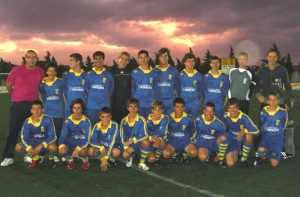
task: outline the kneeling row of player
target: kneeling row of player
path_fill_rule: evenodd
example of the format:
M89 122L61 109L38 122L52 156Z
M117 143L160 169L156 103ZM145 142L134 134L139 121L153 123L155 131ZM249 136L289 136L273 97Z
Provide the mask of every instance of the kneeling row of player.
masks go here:
M111 113L109 108L103 108L100 113L100 122L95 125L92 132L90 121L84 116L85 108L84 102L80 99L75 99L71 105L72 115L65 121L60 139L58 141L58 152L67 160L69 170L75 168L73 158L79 157L83 160L82 169L89 169L88 156L101 159L101 170L107 170L108 166L114 164L115 160L122 153L123 158L127 160L126 167L132 167L133 154L140 154L139 168L149 171L149 167L145 164L145 160L157 163L162 153L165 158L171 158L177 151L186 153L183 159L186 163L188 157L198 157L202 163L207 163L210 155L217 155L215 160L223 167L233 167L242 148L242 154L241 163L247 168L247 158L251 148L253 136L260 132L248 116L238 110L238 101L234 98L228 100L227 107L228 112L224 117L224 124L214 116L214 103L206 103L203 110L203 115L197 117L196 121L189 115L184 112L185 101L181 98L175 98L173 104L174 112L168 117L163 114L164 106L162 102L157 100L152 103L152 113L146 120L138 114L139 103L137 99L131 98L127 105L129 113L120 123L120 129L117 123L111 120ZM51 166L55 166L53 158L57 151L55 131L51 117L42 114L43 104L39 101L34 101L32 107L32 116L25 121L21 134L22 143L16 146L17 152L22 152L32 157L32 162L29 168L34 169L39 162L39 154L45 150L49 150L49 159ZM256 165L260 164L267 151L271 151L271 166L278 166L280 152L283 144L280 139L286 122L286 111L278 108L278 95L273 93L268 96L270 103L262 112L262 116L269 125L262 126L263 139L258 150L259 157L256 161ZM270 115L273 120L276 113L274 122L266 120ZM226 165L223 161L226 156ZM277 128L275 132L273 127Z

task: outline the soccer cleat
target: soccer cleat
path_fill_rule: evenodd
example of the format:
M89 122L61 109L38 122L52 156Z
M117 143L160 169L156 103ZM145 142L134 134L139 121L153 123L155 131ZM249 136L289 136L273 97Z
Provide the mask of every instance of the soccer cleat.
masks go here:
M75 167L75 165L73 161L69 161L67 162L68 164L67 165L68 169L74 169Z
M87 161L83 161L82 164L82 169L86 170L89 169L89 162Z
M286 154L288 159L295 157L293 155L293 154Z
M145 171L148 171L149 169L149 168L145 163L141 163L137 166L139 166L139 168Z
M38 163L43 163L44 157L46 156L40 156L40 162Z
M172 155L171 160L172 165L173 164L177 164L177 157L173 157Z
M4 159L1 164L2 167L5 167L10 165L14 163L14 162L13 158L4 158Z
M40 158L37 160L32 160L32 162L29 166L30 171L31 170L36 169L37 165L40 163L41 159Z
M222 168L227 168L226 162L224 160L220 160L216 163Z
M50 168L56 168L56 164L55 160L49 160L49 164L48 162Z
M59 158L56 156L54 156L54 162L57 162L55 163L60 162Z
M241 161L242 167L245 168L249 168L249 164L248 164L247 160L243 160L245 161Z
M133 160L133 156L132 158L131 156L129 160L127 160L126 165L126 167L132 167Z
M160 161L158 160L157 159L154 163L155 166L158 167L160 166Z
M62 157L62 161L65 162L67 161L66 157Z
M112 167L116 167L117 164L115 159L111 160L112 161L109 160L108 162L111 168Z
M188 164L189 160L188 157L183 157L182 156L181 161L183 164Z
M24 156L24 162L28 163L32 163L32 158L31 158L28 156Z
M263 159L261 157L257 157L255 161L254 162L254 166L256 166L256 167L261 165L263 163Z
M281 152L280 158L284 160L287 159L288 159L286 152Z

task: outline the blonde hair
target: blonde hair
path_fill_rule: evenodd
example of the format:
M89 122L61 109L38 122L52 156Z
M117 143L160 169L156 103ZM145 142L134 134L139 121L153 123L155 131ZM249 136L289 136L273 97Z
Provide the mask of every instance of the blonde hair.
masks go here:
M239 52L238 56L243 56L247 58L247 60L249 56L248 52L244 51L240 51L242 52Z
M124 51L120 53L118 57L119 60L123 55L124 55L128 57L129 60L131 57L129 53L125 51Z

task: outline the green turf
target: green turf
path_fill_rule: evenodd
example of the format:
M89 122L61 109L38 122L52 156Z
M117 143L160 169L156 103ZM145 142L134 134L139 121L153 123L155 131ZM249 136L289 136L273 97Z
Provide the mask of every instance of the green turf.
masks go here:
M33 171L28 170L28 165L22 161L22 157L16 155L14 165L7 167L0 167L0 196L105 196L204 196L190 189L183 188L150 176L146 174L131 168L127 169L123 163L118 162L117 168L105 172L101 172L98 161L91 163L91 168L86 171L82 170L80 161L76 161L76 169L71 171L67 169L65 163L59 163L57 169L49 169L46 161ZM223 169L211 163L207 166L203 166L195 159L190 161L188 165L179 164L175 165L171 165L168 160L162 160L162 167L156 167L150 166L150 171L156 174L199 189L226 196L300 196L300 193L298 188L300 180L299 175L300 157L296 157L289 160L282 161L278 168L272 168L268 163L257 168L242 169L239 164L231 169ZM2 151L7 133L7 127L9 115L10 97L5 94L0 94L0 150ZM299 102L298 100L294 108L295 128L295 142L299 142L300 118ZM255 123L257 123L259 115L257 102L254 98L251 103L251 110L250 115ZM300 91L295 91L296 98L300 98ZM296 153L299 153L299 146L296 146Z

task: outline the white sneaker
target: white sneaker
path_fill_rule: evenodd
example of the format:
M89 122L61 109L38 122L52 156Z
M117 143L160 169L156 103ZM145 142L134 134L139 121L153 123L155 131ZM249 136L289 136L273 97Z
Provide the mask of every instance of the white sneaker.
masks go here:
M149 169L149 168L145 163L141 163L137 166L139 166L139 168L145 171L148 171Z
M24 156L24 162L28 163L32 163L32 158L31 158L28 156Z
M62 157L62 161L65 162L68 160L64 157Z
M60 162L59 158L56 156L54 156L54 161L55 163Z
M45 156L40 156L40 159L39 164L43 163L43 161Z
M4 158L4 159L1 164L1 166L4 166L2 167L7 166L8 166L14 163L14 162L13 158Z
M133 156L132 158L131 156L129 160L127 160L126 165L126 167L132 167L133 160Z

